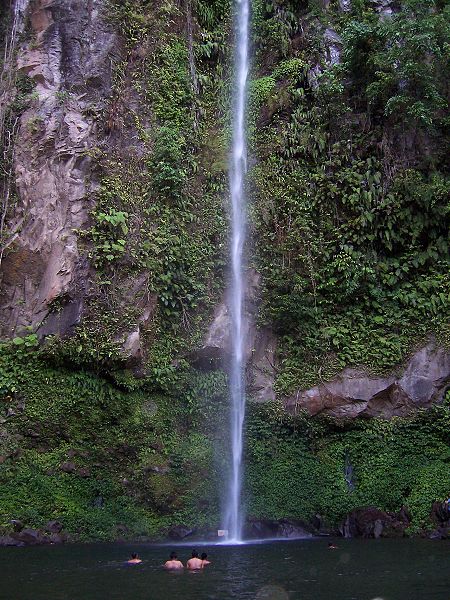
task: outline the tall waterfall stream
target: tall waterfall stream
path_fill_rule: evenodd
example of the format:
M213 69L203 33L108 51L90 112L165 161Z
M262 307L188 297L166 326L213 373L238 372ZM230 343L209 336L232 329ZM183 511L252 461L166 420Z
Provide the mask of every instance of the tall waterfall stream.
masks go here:
M242 524L243 518L241 508L243 430L245 411L244 360L244 345L245 330L243 323L244 284L243 279L243 252L246 228L245 223L245 184L246 162L246 132L245 123L247 82L249 69L249 29L250 13L249 0L236 0L237 11L236 18L235 75L235 95L233 109L233 135L230 171L230 184L232 211L231 221L231 274L230 299L232 352L230 374L231 418L231 454L232 460L224 523L225 528L228 532L227 542L239 543L242 536Z

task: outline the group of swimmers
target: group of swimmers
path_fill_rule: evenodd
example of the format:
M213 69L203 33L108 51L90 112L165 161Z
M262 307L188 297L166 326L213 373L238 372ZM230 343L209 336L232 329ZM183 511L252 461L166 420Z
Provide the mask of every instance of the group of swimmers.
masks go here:
M199 570L210 564L206 553L202 553L200 557L196 549L192 550L191 558L186 563L187 569L194 570ZM183 569L184 567L183 563L178 558L176 552L172 551L168 560L164 563L164 568L171 570ZM131 565L139 564L143 562L136 553L133 553L127 563L127 564Z
M194 549L191 554L191 558L186 562L186 568L190 570L199 570L204 568L211 563L207 558L207 554L203 552L199 558L198 551ZM175 551L172 551L169 558L163 566L169 570L175 570L184 569L183 563L179 560ZM131 565L139 564L143 562L136 553L133 553L127 563L127 564ZM333 550L338 548L338 546L331 542L328 545L328 549Z
M191 570L197 570L202 569L211 563L207 559L207 553L202 553L200 558L196 549L192 550L191 558L186 562L186 567ZM184 567L183 563L179 559L178 561L177 553L173 551L170 555L169 560L163 565L167 569L183 569Z

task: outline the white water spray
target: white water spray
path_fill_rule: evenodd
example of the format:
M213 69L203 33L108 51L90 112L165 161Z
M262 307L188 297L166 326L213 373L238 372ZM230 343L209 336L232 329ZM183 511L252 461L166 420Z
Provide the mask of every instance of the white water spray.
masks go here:
M231 420L231 449L232 461L225 515L225 528L228 532L227 543L237 543L241 541L243 519L241 509L243 430L245 411L244 360L244 343L243 304L244 296L243 273L243 252L245 237L245 193L246 151L245 122L247 81L249 69L249 27L250 13L249 0L237 0L235 56L236 85L233 113L233 138L230 171L230 185L232 209L231 258L232 276L230 290L231 334L232 352L230 374Z

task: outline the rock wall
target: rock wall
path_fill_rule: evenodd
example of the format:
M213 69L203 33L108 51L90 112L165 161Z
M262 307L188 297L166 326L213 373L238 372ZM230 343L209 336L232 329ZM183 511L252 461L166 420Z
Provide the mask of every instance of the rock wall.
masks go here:
M29 31L17 57L17 72L35 84L31 106L20 116L20 126L15 143L14 167L17 202L9 222L9 234L1 267L0 323L2 335L10 336L24 332L26 327L36 330L48 314L52 301L64 296L67 309L54 323L46 327L45 334L65 332L79 320L88 283L89 265L80 246L78 232L86 228L92 203L91 193L95 186L95 174L92 168L92 152L104 135L98 118L108 101L111 88L111 63L116 52L117 38L106 21L105 2L101 0L33 0L29 5L26 17Z
M323 413L336 418L374 417L390 418L394 416L406 416L415 410L429 407L434 403L440 403L450 383L450 354L443 349L438 347L434 343L430 343L415 353L403 370L387 377L372 377L357 369L346 369L336 378L307 390L300 390L284 402L287 410L295 413L299 410L305 410L312 415Z

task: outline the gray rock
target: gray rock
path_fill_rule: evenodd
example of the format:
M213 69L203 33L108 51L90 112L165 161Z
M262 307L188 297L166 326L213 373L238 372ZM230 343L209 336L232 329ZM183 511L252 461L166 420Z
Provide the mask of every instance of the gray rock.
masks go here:
M19 532L11 534L11 537L18 541L27 545L40 545L49 543L50 541L43 531L38 529L26 528Z
M409 521L406 517L404 512L394 513L385 512L375 507L367 507L353 510L347 516L341 527L341 534L347 538L353 538L357 537L368 538L391 537L403 537L405 534L405 529L409 526Z
M91 207L90 192L95 183L89 151L99 143L98 125L94 115L101 111L111 88L111 54L117 45L115 35L104 19L105 0L37 0L32 3L29 21L32 35L23 44L17 58L18 70L33 80L37 98L21 117L15 148L14 171L18 200L8 224L9 237L6 242L6 251L1 265L2 293L0 300L0 334L10 336L24 332L29 325L36 330L48 316L48 320L40 332L41 337L50 333L64 333L79 321L90 266L81 258L76 231L87 227ZM59 314L49 314L52 301L66 296L72 300Z
M350 12L352 7L352 5L351 0L339 0L339 6L341 11L344 12Z
M67 542L68 539L66 534L62 532L58 533L54 532L56 533L51 533L48 539L51 544L61 544Z
M202 347L192 354L192 359L203 367L207 367L209 361L213 367L221 362L226 364L229 360L231 347L231 340L230 336L231 328L231 319L229 307L229 299L225 296L215 310L212 322L207 331ZM255 323L255 317L259 301L260 283L260 276L254 269L249 269L246 274L244 297L243 325L246 344L245 351L245 361L248 362L251 358L257 333Z
M49 335L54 335L63 336L72 332L75 326L80 322L84 304L82 299L73 299L75 300L70 300L58 311L49 313L42 325L37 329L37 333L40 339L42 339Z
M314 535L315 531L313 527L305 522L292 519L282 519L278 520L262 519L249 519L244 527L245 537L252 539L286 538L295 539L303 539L310 538Z
M15 532L19 532L24 529L24 525L21 520L14 519L10 521L10 522Z
M170 472L170 468L166 465L148 465L143 468L144 472L150 472L158 474L165 475L169 473Z
M450 354L430 341L429 344L415 353L400 376L393 375L386 377L373 378L366 375L362 370L346 368L340 376L329 382L325 382L307 390L301 390L287 399L285 404L288 411L295 412L300 409L305 409L312 415L321 413L340 418L353 418L360 416L391 418L393 416L405 416L419 408L428 407L437 402L441 401L450 381Z
M316 64L308 70L307 77L308 83L310 87L314 90L318 88L319 86L319 79L322 72L321 66L318 64Z
M333 29L327 28L324 33L323 37L324 41L327 51L325 61L329 66L333 66L340 63L340 58L342 46L342 40L340 36Z
M389 18L394 12L394 2L391 0L370 0L371 4L373 4L376 11L382 19L385 18Z
M294 520L283 519L279 521L279 525L277 533L277 537L284 538L298 539L302 539L311 538L313 534L310 526L309 526L303 522Z
M46 529L49 533L53 533L58 534L62 531L63 527L62 523L56 520L52 520L46 523Z
M18 547L25 546L25 543L12 537L7 535L8 536L0 536L0 547L5 546L16 546Z
M74 463L72 462L65 462L60 465L61 472L62 471L65 473L71 474L76 472L76 467Z
M248 389L250 398L255 401L260 402L275 401L275 393L274 386L276 371L276 355L277 339L275 335L271 330L265 328L256 331L253 352L248 367Z

